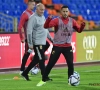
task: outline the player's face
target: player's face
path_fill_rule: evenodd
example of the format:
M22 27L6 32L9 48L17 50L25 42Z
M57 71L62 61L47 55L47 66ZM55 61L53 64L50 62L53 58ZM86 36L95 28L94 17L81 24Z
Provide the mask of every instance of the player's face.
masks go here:
M61 13L62 17L67 18L69 14L69 12L68 8L63 8L61 11Z
M44 14L45 8L44 6L41 6L37 8L37 12L40 16Z
M35 2L30 2L29 5L31 10L33 10L35 6Z

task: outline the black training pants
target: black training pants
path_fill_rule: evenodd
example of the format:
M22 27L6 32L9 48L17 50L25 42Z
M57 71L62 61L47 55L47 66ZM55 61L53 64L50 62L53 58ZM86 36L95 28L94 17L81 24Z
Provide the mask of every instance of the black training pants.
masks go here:
M61 53L63 54L66 60L66 62L68 66L68 77L69 79L70 75L72 75L74 70L73 59L73 53L71 45L70 47L61 47L53 46L53 47L49 61L46 67L45 72L43 76L43 80L45 80L46 76L47 78L51 70L59 58Z
M39 63L39 66L41 70L41 74L43 75L44 74L45 66L45 54L44 54L46 50L47 50L50 45L46 40L46 45L34 45L34 50L35 54L33 59L23 73L24 74L28 74L28 73L35 65Z

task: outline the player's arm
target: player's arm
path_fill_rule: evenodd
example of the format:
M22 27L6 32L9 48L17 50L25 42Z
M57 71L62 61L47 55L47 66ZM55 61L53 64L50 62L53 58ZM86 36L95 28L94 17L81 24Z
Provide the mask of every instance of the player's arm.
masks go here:
M76 21L76 20L73 19L73 28L79 33L81 33L83 30L85 26L85 22L82 22L80 26Z
M30 49L33 49L33 42L32 37L33 29L35 25L36 22L34 21L36 21L34 17L32 16L31 16L28 21L27 26L27 39L28 45Z
M58 18L52 19L52 16L49 16L46 20L45 25L44 23L44 28L51 28L52 27L57 28L58 26Z
M53 39L50 34L48 30L47 31L47 37L53 44Z
M18 28L18 30L20 37L22 43L26 42L25 41L24 29L24 25L27 19L27 16L24 12L21 16Z

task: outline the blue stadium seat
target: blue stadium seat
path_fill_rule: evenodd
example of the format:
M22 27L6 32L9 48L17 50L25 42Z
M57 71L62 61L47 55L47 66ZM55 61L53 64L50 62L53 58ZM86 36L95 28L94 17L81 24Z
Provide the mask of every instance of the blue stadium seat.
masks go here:
M16 5L16 9L19 10L23 10L24 6L22 5Z
M90 3L92 1L90 0L84 0L86 4L87 3Z
M22 12L23 11L17 10L16 9L13 13L14 16L21 16Z
M91 21L92 20L92 16L88 15L87 18L88 21Z
M75 0L74 3L80 5L80 4L83 5L85 4L84 0Z
M98 14L100 15L100 10L98 10Z
M86 10L82 10L80 11L79 11L81 15L84 15L82 16L86 15L87 15L87 14Z
M77 5L77 9L81 11L82 10L86 10L87 8L87 6L83 5Z
M97 5L95 4L91 4L92 11L93 10L98 10L97 7Z
M71 4L69 0L61 0L61 2L63 5L67 5L67 6Z
M11 10L11 8L9 4L4 3L3 5L2 3L3 10Z
M0 6L2 4L2 0L0 0Z
M10 4L10 8L11 6L12 10L16 10L16 8L17 8L15 4Z
M4 10L3 13L8 15L12 16L12 13L8 10Z
M87 16L85 15L83 15L83 17L86 21L87 20Z
M71 4L67 6L70 8L68 9L73 9L77 10L77 8L76 4Z
M98 20L100 21L100 0L52 0L53 4L60 4L67 5L69 8L71 13L72 13L76 15L83 15L84 19L89 20L99 21ZM3 12L4 13L18 18L18 22L19 20L19 18L22 12L26 9L26 3L25 5L24 0L0 0L0 12ZM49 11L45 10L44 14L47 19L48 16L48 12Z
M61 4L61 0L52 0L52 3L55 4Z
M100 9L100 4L96 4L96 9Z
M45 9L44 14L45 18L49 17L48 16L48 11L46 10Z
M76 15L79 15L80 14L78 10L71 9L70 12Z
M7 0L2 0L2 3L7 3Z
M92 9L92 8L90 4L86 4L84 5L88 8L86 9Z
M3 9L1 8L3 8L1 3L0 7L0 11L1 13Z
M98 15L94 15L93 17L92 15L92 20L96 21L100 21L100 16Z
M90 11L90 15L93 15L91 16L96 15L100 15L99 12L99 10L92 10Z

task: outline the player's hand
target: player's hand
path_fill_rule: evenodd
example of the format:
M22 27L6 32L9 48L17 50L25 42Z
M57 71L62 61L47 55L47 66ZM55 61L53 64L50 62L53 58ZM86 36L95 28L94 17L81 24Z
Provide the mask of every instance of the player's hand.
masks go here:
M28 52L31 53L32 53L32 49L28 49Z
M82 22L81 25L80 29L80 33L84 30L85 24L85 22Z
M22 43L26 42L24 41L26 40L21 40Z
M52 19L53 17L53 15L49 15L48 18Z
M84 27L85 26L85 22L82 22L81 25L82 26Z

